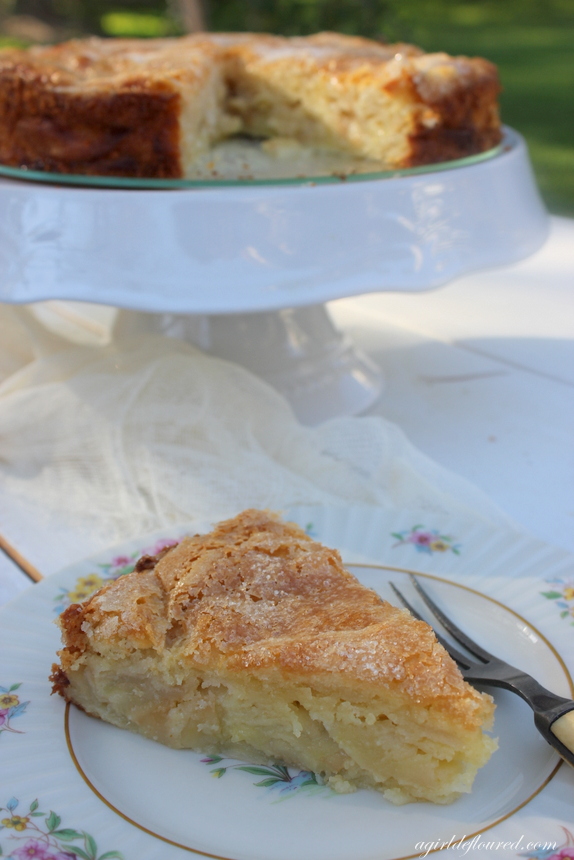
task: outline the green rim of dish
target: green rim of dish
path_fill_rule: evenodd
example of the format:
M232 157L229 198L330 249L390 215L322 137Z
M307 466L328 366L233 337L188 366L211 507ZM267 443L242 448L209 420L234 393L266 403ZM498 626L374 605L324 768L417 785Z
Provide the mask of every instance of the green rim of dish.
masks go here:
M494 148L476 155L450 161L410 168L385 170L376 172L347 174L334 174L305 177L297 177L270 179L204 179L200 180L96 176L73 174L61 174L0 165L0 175L6 178L40 183L93 188L109 188L131 190L171 190L239 187L244 188L278 186L303 186L347 183L389 179L401 177L409 177L451 170L474 165L493 159L508 149L508 141L503 141Z

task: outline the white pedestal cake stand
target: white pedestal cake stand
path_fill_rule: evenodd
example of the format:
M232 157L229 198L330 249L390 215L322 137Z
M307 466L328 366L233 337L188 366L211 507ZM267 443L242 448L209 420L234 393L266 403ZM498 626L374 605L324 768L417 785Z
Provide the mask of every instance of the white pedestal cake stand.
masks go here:
M158 330L189 338L208 351L243 364L283 390L301 419L310 423L338 414L351 414L365 409L380 394L381 382L378 370L333 328L323 304L329 300L376 291L420 291L439 286L462 274L518 260L536 250L545 240L549 223L537 191L524 142L518 134L507 128L503 145L492 155L421 169L339 180L208 183L163 188L133 188L127 180L106 188L103 180L59 177L59 182L22 181L22 172L5 170L0 182L0 302L25 303L54 299L99 303L146 313L126 314L121 325Z

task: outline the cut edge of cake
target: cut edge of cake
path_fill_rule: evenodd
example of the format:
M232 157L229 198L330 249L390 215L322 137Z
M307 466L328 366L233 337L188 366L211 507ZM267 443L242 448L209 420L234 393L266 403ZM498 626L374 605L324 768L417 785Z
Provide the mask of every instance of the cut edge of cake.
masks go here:
M494 147L502 139L497 104L499 85L495 66L480 58L451 57L443 53L425 54L412 45L382 45L371 40L324 32L306 37L283 37L260 34L208 34L156 40L89 39L30 49L7 49L0 52L0 163L62 173L170 178L193 177L197 159L220 141L234 134L293 139L303 145L378 161L382 167L411 167L474 155Z

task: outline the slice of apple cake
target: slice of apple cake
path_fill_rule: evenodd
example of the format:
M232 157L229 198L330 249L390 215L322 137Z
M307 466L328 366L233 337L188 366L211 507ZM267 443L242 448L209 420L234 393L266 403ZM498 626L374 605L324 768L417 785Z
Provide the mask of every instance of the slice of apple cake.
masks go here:
M188 538L159 557L142 557L133 572L107 585L84 603L70 606L60 618L64 647L59 653L61 664L53 667L54 690L92 715L172 747L230 756L257 763L280 762L320 774L337 792L366 787L378 789L395 804L419 799L445 803L470 790L477 769L485 763L497 744L486 733L494 717L492 699L470 687L426 623L413 619L407 611L390 605L346 571L337 552L314 541L298 527L266 511L248 510L205 535Z

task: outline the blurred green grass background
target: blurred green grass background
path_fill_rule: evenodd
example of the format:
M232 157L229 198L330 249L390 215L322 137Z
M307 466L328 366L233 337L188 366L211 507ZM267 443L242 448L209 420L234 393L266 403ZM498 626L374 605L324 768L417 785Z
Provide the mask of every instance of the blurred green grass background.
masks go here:
M288 34L304 34L326 29L394 41L412 41L428 51L484 56L498 65L502 82L501 107L502 120L525 135L541 192L551 213L574 216L574 0L166 0L0 0L0 45L55 41L84 34L149 37L181 34L193 14L199 12L207 29L264 31Z

